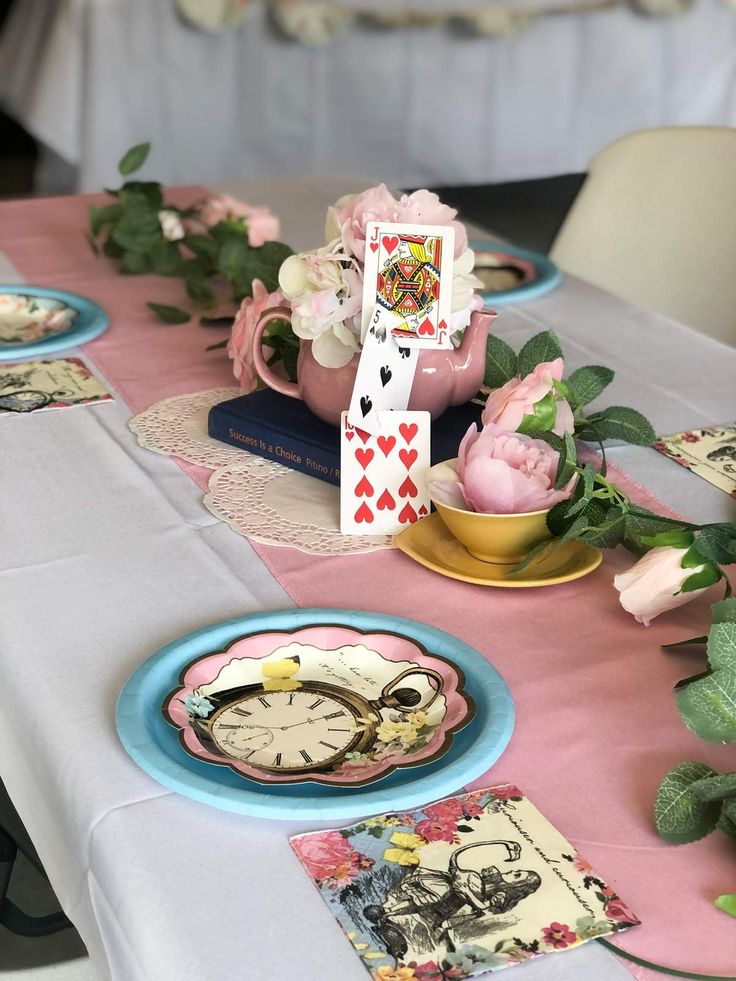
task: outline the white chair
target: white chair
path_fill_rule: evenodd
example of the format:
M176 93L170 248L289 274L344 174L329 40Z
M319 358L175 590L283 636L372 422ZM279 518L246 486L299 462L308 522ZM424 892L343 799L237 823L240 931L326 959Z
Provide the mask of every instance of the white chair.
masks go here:
M646 308L657 310L706 334L736 347L736 129L708 127L677 127L633 133L613 143L592 160L588 176L553 245L550 256L564 270Z

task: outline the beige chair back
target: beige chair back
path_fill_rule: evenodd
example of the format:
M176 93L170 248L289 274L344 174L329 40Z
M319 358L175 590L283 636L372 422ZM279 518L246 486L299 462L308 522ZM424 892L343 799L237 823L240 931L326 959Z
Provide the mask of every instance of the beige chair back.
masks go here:
M736 129L708 127L660 128L628 135L603 150L591 163L588 176L552 247L551 257L564 270L646 308L656 310L736 347Z

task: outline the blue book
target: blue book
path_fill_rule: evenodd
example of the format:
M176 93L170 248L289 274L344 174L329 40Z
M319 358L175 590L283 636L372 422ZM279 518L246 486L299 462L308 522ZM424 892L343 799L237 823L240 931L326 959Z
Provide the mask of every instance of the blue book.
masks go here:
M302 401L284 396L267 388L222 402L209 410L208 433L213 438L283 464L288 467L338 485L340 478L340 438L339 429L317 418ZM471 424L480 421L482 406L472 403L448 409L432 426L431 443L431 459L433 464L456 456L459 443Z

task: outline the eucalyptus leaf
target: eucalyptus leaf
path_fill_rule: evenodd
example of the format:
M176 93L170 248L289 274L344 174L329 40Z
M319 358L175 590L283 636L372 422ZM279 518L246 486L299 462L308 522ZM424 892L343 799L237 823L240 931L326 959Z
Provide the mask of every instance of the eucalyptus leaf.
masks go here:
M617 439L635 445L650 446L655 440L656 436L653 428L646 418L636 410L622 406L613 406L591 416L588 420L600 440Z
M188 312L176 307L152 302L148 302L148 307L164 322L171 324L175 324L188 322L192 317Z
M736 623L731 622L713 623L708 636L708 661L713 669L727 668L736 671Z
M151 144L147 142L133 146L127 151L118 164L118 168L119 172L122 176L126 176L136 171L142 166L149 154Z
M665 840L671 843L683 843L699 840L715 828L720 816L721 806L719 802L703 802L692 791L693 784L707 777L715 775L715 771L705 764L688 760L676 766L666 775L656 795L654 816L658 834Z
M601 394L614 378L614 372L609 368L602 366L586 366L575 370L566 380L570 393L572 402L577 406L585 405L592 401Z
M736 670L723 668L715 671L708 676L689 684L678 692L676 696L679 711L686 726L706 741L717 743L731 743L736 741Z
M692 791L698 798L704 801L715 801L736 796L736 772L730 772L700 779L692 785Z
M726 894L720 896L714 901L714 905L720 910L727 913L733 917L736 917L736 893Z
M715 603L711 606L712 620L714 624L727 622L736 623L736 597L719 601Z
M533 370L538 364L552 361L563 356L562 349L557 335L550 329L539 333L530 339L522 348L518 356L518 373L523 377Z
M499 388L517 375L518 363L517 355L509 345L495 334L490 334L487 339L486 348L486 366L483 384L487 387L493 389Z

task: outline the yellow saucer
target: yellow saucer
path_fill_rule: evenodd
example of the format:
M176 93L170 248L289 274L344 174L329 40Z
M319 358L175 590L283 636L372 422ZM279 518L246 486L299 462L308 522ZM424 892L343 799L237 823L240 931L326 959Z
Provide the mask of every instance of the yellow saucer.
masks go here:
M556 549L549 555L535 559L517 578L507 578L509 566L492 564L474 558L458 540L453 537L439 515L435 513L411 525L394 538L394 544L407 555L424 566L442 575L474 584L507 588L525 588L555 585L581 578L596 569L602 561L601 551L580 541L570 541Z

